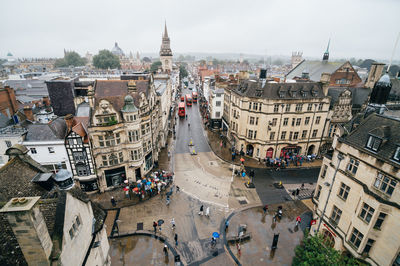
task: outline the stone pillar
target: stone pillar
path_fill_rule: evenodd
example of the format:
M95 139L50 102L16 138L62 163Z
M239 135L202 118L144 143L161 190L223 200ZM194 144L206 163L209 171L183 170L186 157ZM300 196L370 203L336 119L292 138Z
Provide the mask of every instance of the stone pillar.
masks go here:
M25 198L12 198L0 211L1 212L6 214L9 223L20 246L25 259L29 265L50 265L49 257L50 257L53 245L46 225L42 214L37 203L41 197L27 197Z

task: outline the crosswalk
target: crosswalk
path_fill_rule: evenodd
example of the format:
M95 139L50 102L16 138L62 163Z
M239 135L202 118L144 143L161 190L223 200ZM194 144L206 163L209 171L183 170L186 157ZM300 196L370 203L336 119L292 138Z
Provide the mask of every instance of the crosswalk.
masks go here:
M301 188L301 185L303 184L284 184L284 187L286 191L293 200L301 200L311 198L313 197L313 194L315 189L315 185L306 184L305 183L303 188ZM296 192L297 189L299 189L299 195L293 195L293 192Z

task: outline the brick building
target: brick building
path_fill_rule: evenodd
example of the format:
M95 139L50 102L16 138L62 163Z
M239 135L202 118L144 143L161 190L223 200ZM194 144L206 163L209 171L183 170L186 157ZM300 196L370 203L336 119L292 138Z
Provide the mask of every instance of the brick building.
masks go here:
M18 104L16 99L15 94L13 89L7 86L3 88L0 88L0 112L5 116L10 119L12 118L12 115L16 113L18 109Z

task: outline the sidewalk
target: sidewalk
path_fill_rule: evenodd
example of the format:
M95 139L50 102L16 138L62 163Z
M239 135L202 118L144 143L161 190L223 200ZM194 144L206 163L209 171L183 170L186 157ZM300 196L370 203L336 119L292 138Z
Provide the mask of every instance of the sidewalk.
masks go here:
M88 194L89 198L93 201L99 203L103 209L107 210L116 209L129 206L135 205L139 203L144 202L152 198L161 196L162 198L166 192L169 191L169 184L164 191L162 191L160 195L156 195L152 197L147 196L141 200L135 195L131 195L131 199L125 196L125 191L123 191L123 185L120 187L116 188L112 190L103 192L103 193ZM152 171L161 170L170 171L171 169L170 167L171 163L168 157L168 150L169 149L165 148L161 150L159 157L158 168L154 167ZM112 206L111 201L111 197L114 197L117 203L115 207ZM169 139L170 144L170 138Z
M232 163L236 165L240 165L240 160L241 156L237 155L234 161L232 161L232 153L230 149L230 145L227 143L221 147L221 143L222 139L220 137L220 132L214 132L206 128L207 138L211 148L216 155L221 159L229 163ZM257 160L251 157L244 155L245 162L244 163L246 167L259 168L271 169L271 167L267 167L264 163ZM302 166L295 166L291 164L285 169L295 169L321 167L322 163L322 159L320 159L310 162L304 162Z

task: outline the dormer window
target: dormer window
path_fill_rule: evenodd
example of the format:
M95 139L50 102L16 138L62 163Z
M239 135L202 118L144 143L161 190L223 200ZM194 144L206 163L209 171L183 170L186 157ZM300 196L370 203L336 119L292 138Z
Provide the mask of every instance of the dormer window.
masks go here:
M374 151L378 151L379 148L382 142L382 139L379 138L374 136L369 136L366 146L369 149Z
M399 162L400 162L400 146L397 146L397 147L393 156L393 159Z

